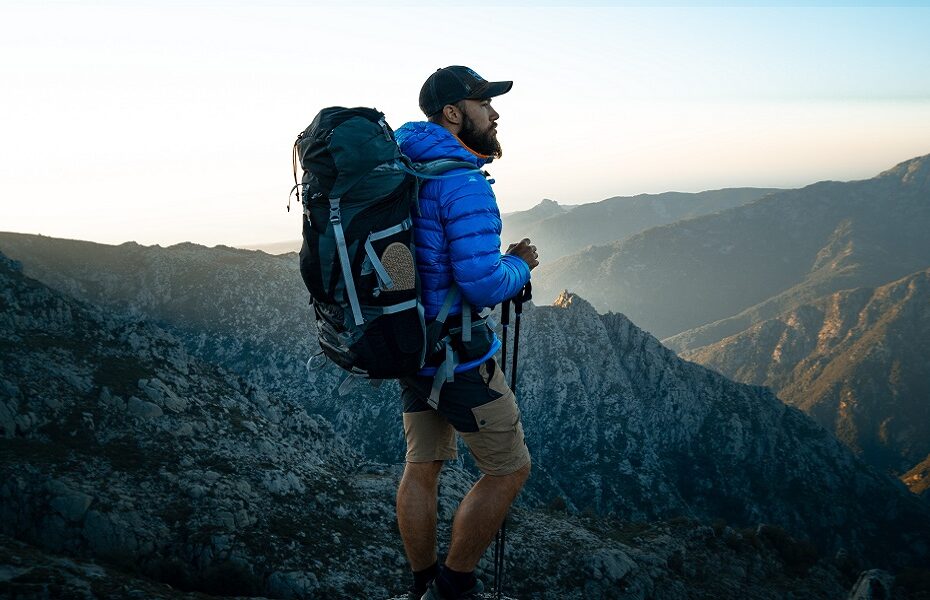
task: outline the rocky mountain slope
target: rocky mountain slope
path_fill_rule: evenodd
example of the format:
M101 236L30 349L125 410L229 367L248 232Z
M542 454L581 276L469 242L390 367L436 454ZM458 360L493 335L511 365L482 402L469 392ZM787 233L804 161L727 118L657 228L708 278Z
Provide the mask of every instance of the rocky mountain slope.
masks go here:
M682 350L710 344L748 328L751 324L842 289L882 285L930 265L930 237L925 233L930 223L930 155L909 160L872 179L852 182L822 182L797 190L779 192L735 209L651 229L615 244L595 247L538 268L533 283L541 301L554 297L566 287L589 299L599 310L620 310L661 339L689 332L667 342L673 349Z
M0 317L0 387L3 396L0 405L0 532L52 552L102 560L116 567L186 589L211 592L286 595L294 593L351 593L361 585L347 575L358 560L380 565L380 584L394 576L402 557L385 532L377 546L379 531L359 531L357 520L387 510L388 489L370 485L357 471L358 457L334 435L328 423L308 416L304 410L275 400L262 389L188 355L173 336L144 321L122 318L56 293L17 272L4 257L0 261L2 313Z
M871 472L831 437L798 412L784 407L770 392L732 382L678 358L621 315L598 315L586 302L568 297L556 308L536 307L527 312L520 389L535 472L523 500L529 506L564 503L568 509L641 520L693 514L698 519L721 517L743 527L764 521L809 535L825 548L872 552L888 546L874 532L890 533L896 550L882 553L881 560L909 555L912 538L898 536L907 514L912 531L922 531L927 519L891 481ZM92 245L93 260L75 258L83 246L66 240L44 247L45 238L7 235L0 237L0 248L15 248L27 272L116 310L147 311L172 331L196 357L220 364L284 401L303 404L332 423L368 461L398 463L404 460L396 386L387 384L378 389L362 386L345 399L334 393L343 376L331 367L307 374L302 363L314 350L303 330L305 294L287 260L258 253L225 248L207 249L188 245L165 249L128 246L134 268L119 266L127 247ZM192 308L195 316L189 322L183 312ZM69 275L67 261L78 263ZM188 281L205 281L203 285L181 284Z
M884 545L886 552L928 539L927 513L895 482L866 468L842 444L794 408L785 406L767 389L738 384L680 358L619 314L598 315L588 303L565 293L553 307L536 307L527 315L525 349L519 387L530 448L537 464L550 472L567 500L583 510L645 519L674 514L721 517L738 524L764 520L796 533L803 531L823 546L868 553ZM869 531L906 532L895 542L874 539L860 547L861 533L852 533L867 521Z
M593 245L608 244L657 226L716 212L754 201L779 190L772 188L730 188L696 193L669 192L658 194L642 194L630 197L615 197L596 202L570 207L563 207L551 200L545 200L532 209L506 215L502 218L503 224L502 240L507 244L529 236L539 249L540 259L543 263L549 263Z
M930 270L924 270L878 288L861 288L838 292L756 324L742 333L681 355L685 358L712 368L737 381L771 387L782 400L805 411L866 460L881 469L902 473L930 454L930 354L925 347L930 336Z
M17 264L0 256L0 548L0 595L28 598L197 598L209 594L281 598L386 598L404 584L404 562L394 530L392 503L398 470L362 460L321 420L222 369L189 355L174 336L149 322L117 315L58 293L23 275ZM719 521L711 527L685 518L642 525L566 514L564 505L548 511L519 509L512 512L508 590L519 598L715 598L740 595L756 598L832 598L850 588L863 564L848 556L819 555L814 547L769 524L739 531ZM471 478L453 466L444 474L439 507L442 522L447 522ZM898 591L908 593L907 580Z

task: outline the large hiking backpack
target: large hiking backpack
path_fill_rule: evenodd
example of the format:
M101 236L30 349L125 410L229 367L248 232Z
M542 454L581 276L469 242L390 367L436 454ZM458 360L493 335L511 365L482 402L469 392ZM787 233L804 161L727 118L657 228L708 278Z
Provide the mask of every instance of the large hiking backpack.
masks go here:
M403 155L383 114L375 109L332 107L321 110L312 122L298 137L294 146L294 175L304 212L300 272L312 299L322 353L348 372L373 379L397 378L418 372L436 339L428 340L413 245L411 210L416 210L419 178L440 178L447 170L465 167L474 170L478 167L464 161L442 160L417 165ZM303 168L303 179L297 184L297 162Z

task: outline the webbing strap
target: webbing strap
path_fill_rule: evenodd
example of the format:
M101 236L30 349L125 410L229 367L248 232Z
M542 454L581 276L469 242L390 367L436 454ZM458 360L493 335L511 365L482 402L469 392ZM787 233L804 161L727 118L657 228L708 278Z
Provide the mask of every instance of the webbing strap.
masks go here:
M379 281L381 288L389 290L394 287L393 281L377 255L371 243L371 236L369 236L364 245L366 253Z
M471 306L463 297L461 305L462 309L461 315L462 321L462 342L471 342Z
M415 298L410 300L400 303L380 308L382 314L392 314L404 311L418 306L418 300Z
M447 293L442 306L434 321L429 324L427 328L427 347L429 352L433 352L443 328L444 323L453 305L459 294L459 290L457 285L453 283Z
M484 319L487 325L491 330L495 330L497 326L497 321L493 317L491 310L485 310L479 316Z
M333 225L341 267L347 295L352 311L356 326L361 326L364 322L351 271L351 267L344 233L341 222L340 208L339 206L340 198L330 198L330 221Z
M404 231L409 230L412 226L412 219L409 217L399 224L386 229L371 233L368 240L376 241Z
M438 367L434 377L430 395L427 402L434 409L438 409L441 389L445 383L454 381L454 376L455 368L459 363L458 353L453 350L448 336L443 339L445 346L445 360Z
M435 320L437 322L444 323L452 307L459 295L459 289L457 285L453 284L448 291L443 304Z
M450 342L447 342L445 348L446 357L444 363L448 365L446 370L447 372L446 382L454 382L454 368L458 363L458 354L453 350Z

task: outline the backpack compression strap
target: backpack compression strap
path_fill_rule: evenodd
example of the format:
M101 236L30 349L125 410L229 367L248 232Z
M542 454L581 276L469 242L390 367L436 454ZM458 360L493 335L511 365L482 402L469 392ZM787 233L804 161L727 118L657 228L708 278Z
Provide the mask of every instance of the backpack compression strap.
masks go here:
M354 282L352 277L351 268L346 241L341 221L340 202L340 198L330 198L330 219L335 235L339 259L345 284L346 291L356 326L361 326L364 322Z

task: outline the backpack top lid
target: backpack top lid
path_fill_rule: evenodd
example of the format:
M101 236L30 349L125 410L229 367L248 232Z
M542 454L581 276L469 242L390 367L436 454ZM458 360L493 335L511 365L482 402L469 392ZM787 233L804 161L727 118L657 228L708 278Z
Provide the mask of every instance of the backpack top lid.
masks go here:
M393 132L384 119L383 113L371 108L346 108L337 106L322 109L295 142L296 152L304 172L303 181L306 197L318 192L329 198L340 198L343 204L355 200L367 202L386 197L395 191L407 178L407 174L397 167L397 163L407 161L397 145Z

